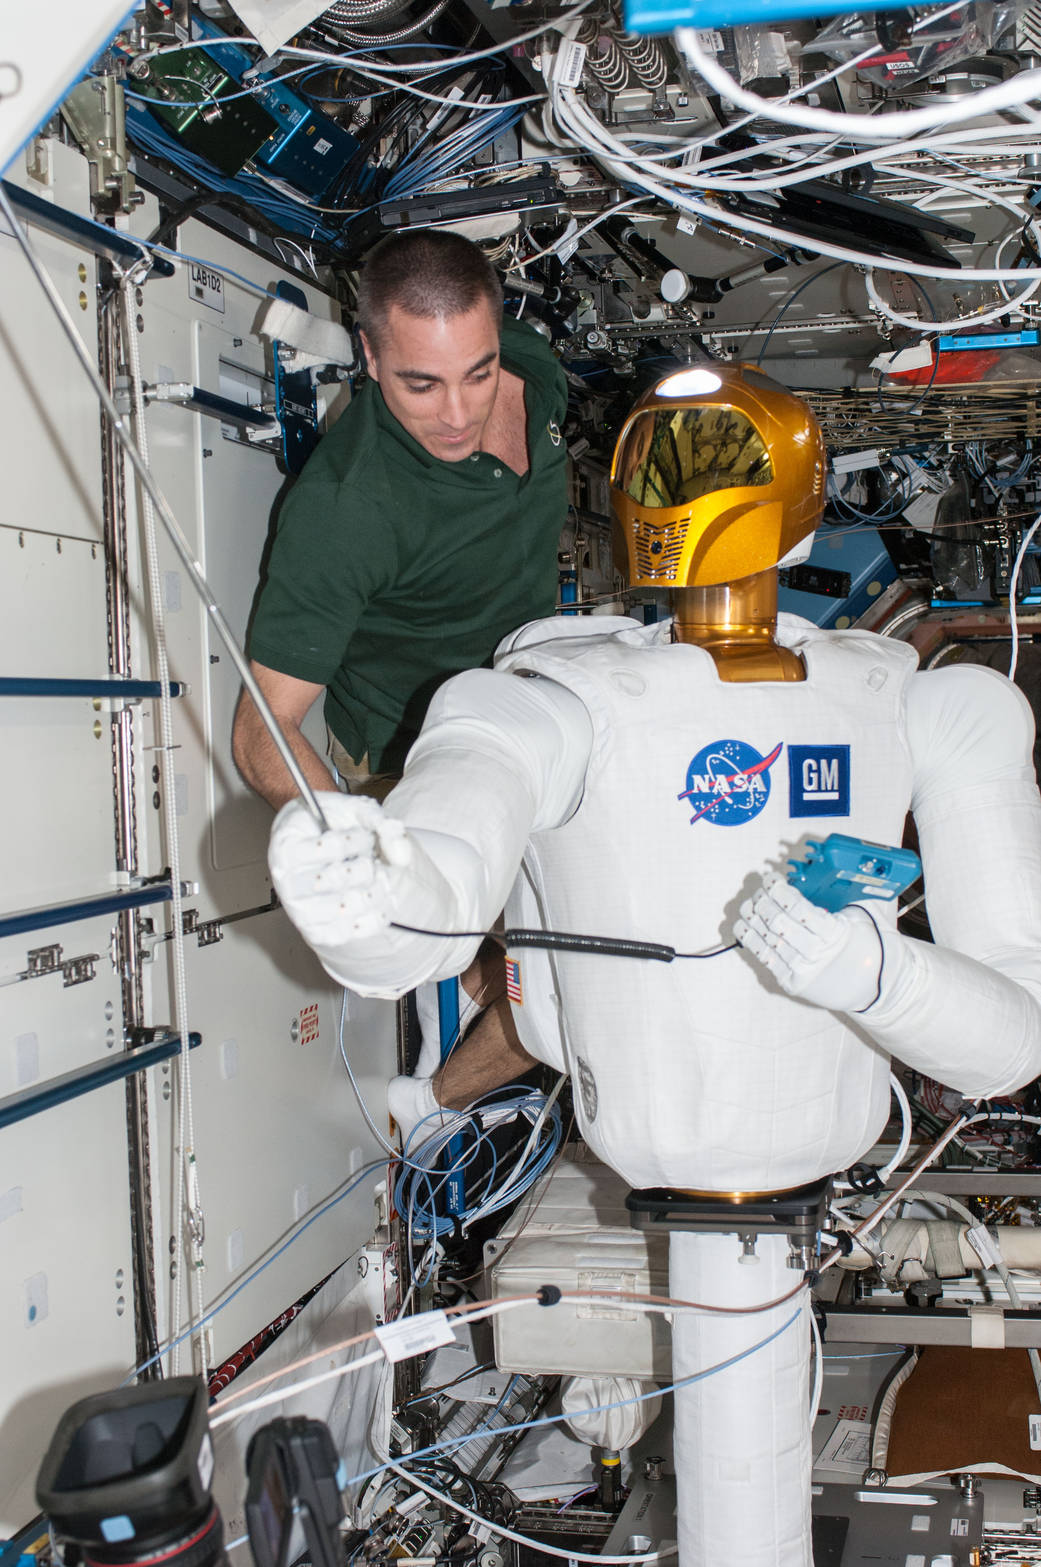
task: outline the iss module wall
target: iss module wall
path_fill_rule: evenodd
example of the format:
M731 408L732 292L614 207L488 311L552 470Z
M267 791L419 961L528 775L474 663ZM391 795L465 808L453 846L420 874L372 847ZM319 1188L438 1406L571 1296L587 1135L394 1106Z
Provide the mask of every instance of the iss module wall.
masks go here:
M502 279L506 310L547 339L567 379L568 516L559 544L559 615L619 627L643 648L667 613L669 527L648 531L639 587L626 586L612 544L612 452L626 422L675 373L737 362L805 399L828 448L822 517L809 558L780 564L779 609L813 624L787 639L869 630L913 648L922 671L976 663L1014 678L1037 715L1041 698L1041 7L1010 0L844 11L824 0L357 0L153 0L8 6L0 28L0 727L0 1342L0 1561L156 1561L209 1527L212 1491L232 1547L265 1567L420 1561L523 1567L540 1552L577 1561L665 1561L676 1547L668 1231L713 1230L710 1248L672 1244L673 1280L695 1280L722 1324L683 1336L709 1379L736 1360L749 1409L770 1356L783 1361L800 1422L789 1460L813 1494L813 1526L782 1545L753 1509L746 1562L851 1567L882 1548L909 1564L1041 1561L1041 1094L1036 1083L974 1103L895 1059L892 1122L864 1161L779 1215L753 1191L722 1222L703 1192L630 1195L582 1139L591 1088L542 1068L483 1107L401 1141L386 1109L386 1082L416 1059L416 1004L366 998L335 985L279 905L266 860L273 813L238 776L230 746L248 626L282 501L321 437L366 381L355 321L359 267L385 234L448 225L480 245ZM745 474L733 428L662 420L640 470L664 509L689 468ZM139 1420L126 1463L154 1475L169 1511L142 1533L136 1491L117 1512L73 1494L118 1479L122 1421ZM727 1441L745 1441L722 1379L689 1401ZM901 932L931 941L923 887L901 891ZM455 989L441 990L441 1037L457 1029ZM44 1459L57 1429L77 1457ZM305 733L325 752L320 702ZM840 880L848 849L819 851ZM716 1269L720 1233L742 1238Z

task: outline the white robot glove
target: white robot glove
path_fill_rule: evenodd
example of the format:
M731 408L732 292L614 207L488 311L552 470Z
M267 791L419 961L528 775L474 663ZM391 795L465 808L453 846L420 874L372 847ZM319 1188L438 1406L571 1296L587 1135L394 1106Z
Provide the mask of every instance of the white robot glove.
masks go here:
M743 903L733 931L737 941L765 967L788 994L835 1012L861 1012L879 999L884 949L878 929L867 910L855 905L836 913L818 907L780 875L769 875L756 895Z
M398 994L417 979L402 970L401 947L409 941L390 926L395 923L442 930L456 915L452 890L413 832L369 798L322 792L318 797L330 830L324 833L301 800L290 801L276 816L269 846L269 865L275 889L290 918L333 978L367 994ZM423 959L437 957L441 946L417 937Z

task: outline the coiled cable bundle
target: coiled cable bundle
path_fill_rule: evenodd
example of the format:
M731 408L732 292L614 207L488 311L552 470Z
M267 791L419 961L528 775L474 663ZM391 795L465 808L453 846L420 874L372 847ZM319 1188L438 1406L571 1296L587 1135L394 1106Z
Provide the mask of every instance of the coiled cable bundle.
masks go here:
M562 1139L562 1116L556 1100L565 1081L563 1076L549 1096L537 1091L497 1090L465 1112L440 1111L417 1126L405 1146L405 1159L395 1185L394 1198L399 1212L406 1217L410 1237L436 1239L461 1232L516 1201L547 1169ZM438 1197L453 1175L472 1173L465 1211L455 1217L439 1210ZM504 1154L497 1151L491 1134L515 1121L530 1124L526 1138L521 1130L517 1144ZM449 1159L444 1157L457 1138L460 1142ZM478 1163L488 1166L476 1175Z

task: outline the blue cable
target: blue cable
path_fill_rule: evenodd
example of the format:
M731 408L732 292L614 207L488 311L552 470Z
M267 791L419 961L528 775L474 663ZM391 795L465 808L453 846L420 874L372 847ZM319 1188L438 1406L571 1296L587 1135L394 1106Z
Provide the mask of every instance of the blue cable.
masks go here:
M757 1343L719 1363L663 1387L654 1386L648 1391L627 1399L617 1400L582 1411L583 1415L603 1412L625 1407L668 1394L729 1369L772 1343L797 1322L803 1314L801 1306L790 1318L768 1336ZM403 1456L403 1462L453 1451L474 1439L479 1433L474 1432ZM497 1428L496 1436L553 1425L567 1418L562 1414L542 1417ZM387 1468L386 1464L380 1464L368 1470L348 1478L344 1485L345 1489L381 1473Z
M329 1200L313 1214L275 1251L243 1279L227 1297L197 1320L190 1328L173 1340L156 1354L135 1368L120 1386L125 1386L140 1374L190 1338L199 1328L212 1320L268 1268L315 1223L356 1189L370 1174L384 1166L385 1161L381 1158L363 1167L345 1189Z
M497 1090L486 1096L467 1116L455 1116L413 1151L414 1130L406 1145L407 1165L402 1169L395 1184L394 1199L399 1211L408 1215L409 1234L420 1225L424 1234L436 1239L456 1232L457 1222L464 1228L478 1217L486 1217L512 1203L544 1173L558 1149L562 1132L562 1119L556 1103L540 1129L540 1142L531 1150L523 1168L512 1170L497 1193L494 1187L499 1163L487 1129L478 1117L481 1108L526 1115L534 1127L545 1105L545 1096L532 1092L520 1095L508 1090ZM476 1191L471 1191L467 1208L458 1216L437 1213L435 1198L447 1179L473 1165L483 1145L491 1151L492 1165ZM478 1134L446 1171L435 1170L434 1165L449 1141L469 1128ZM426 1120L444 1117L440 1110ZM432 1176L439 1177L436 1188Z

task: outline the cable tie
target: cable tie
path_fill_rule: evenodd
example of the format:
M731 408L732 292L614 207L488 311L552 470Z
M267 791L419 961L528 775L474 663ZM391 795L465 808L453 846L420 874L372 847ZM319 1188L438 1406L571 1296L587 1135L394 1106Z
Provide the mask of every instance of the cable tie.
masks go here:
M560 1288L554 1284L544 1284L536 1291L536 1297L539 1305L546 1307L559 1303L562 1297Z
M803 1278L808 1287L812 1288L818 1283L821 1275L819 1269L809 1269L804 1272Z

